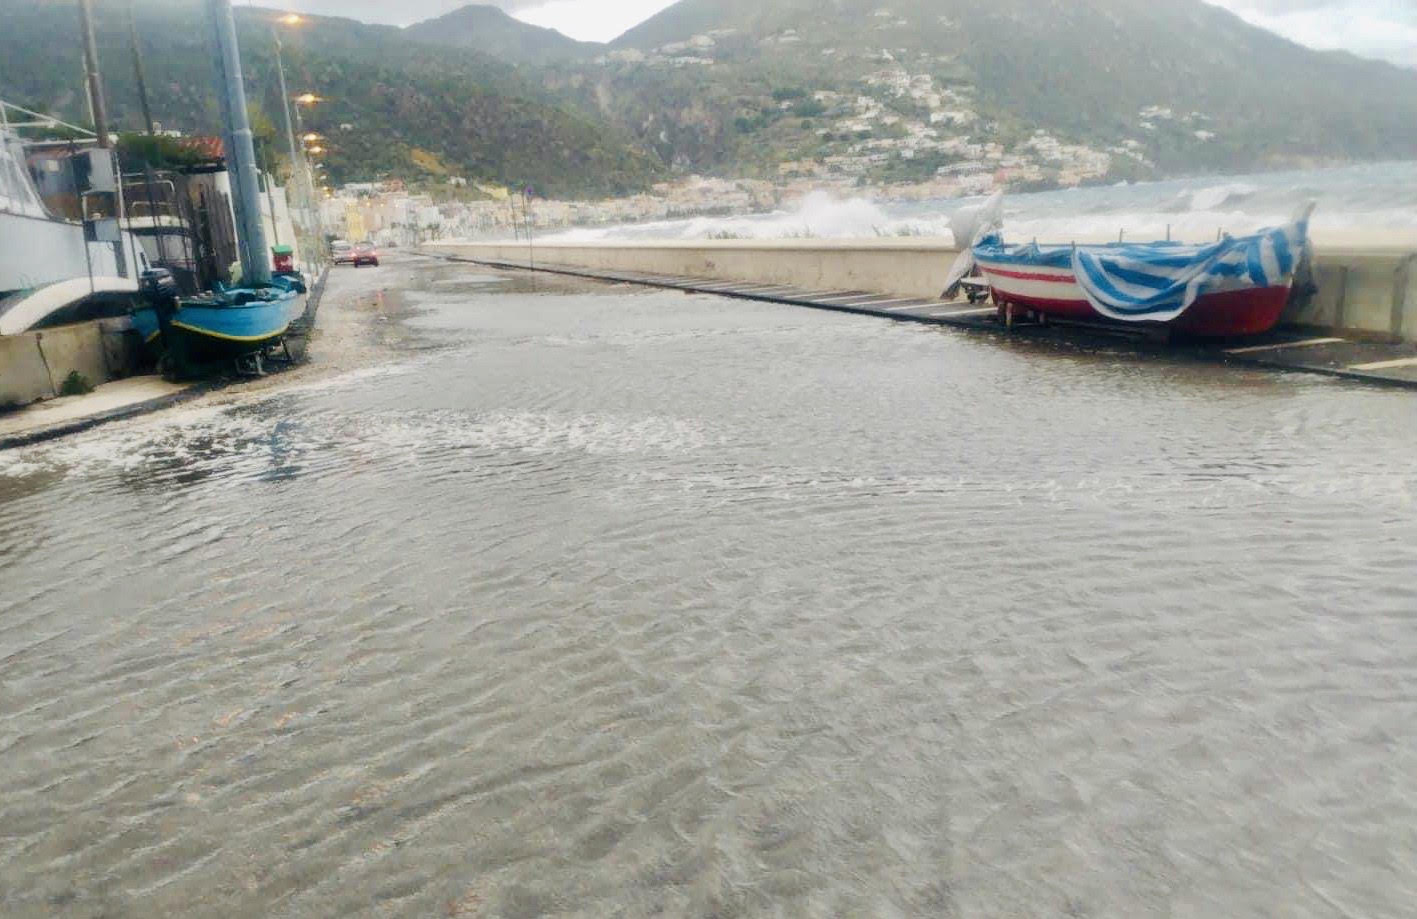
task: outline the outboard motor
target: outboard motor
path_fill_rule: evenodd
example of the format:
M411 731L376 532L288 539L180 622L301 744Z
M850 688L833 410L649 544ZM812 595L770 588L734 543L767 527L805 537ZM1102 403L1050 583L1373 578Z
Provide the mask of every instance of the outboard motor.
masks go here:
M178 293L178 286L170 270L160 267L155 267L141 272L139 280L139 290L140 294L148 304L156 307L159 300L172 300L176 298Z
M170 323L178 308L178 300L179 288L169 269L159 267L146 270L141 273L139 279L139 295L145 306L154 310L164 343L168 340L168 331Z

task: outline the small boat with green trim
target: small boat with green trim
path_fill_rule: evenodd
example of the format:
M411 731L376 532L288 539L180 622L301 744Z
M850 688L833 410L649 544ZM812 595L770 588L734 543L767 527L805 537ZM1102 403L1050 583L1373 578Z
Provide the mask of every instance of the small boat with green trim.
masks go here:
M212 292L196 297L179 298L169 276L157 271L144 274L140 289L145 304L134 311L133 324L148 345L165 354L169 368L183 374L198 373L205 367L260 354L281 342L293 323L305 314L307 290L301 278L275 274L267 285L226 288L218 284Z

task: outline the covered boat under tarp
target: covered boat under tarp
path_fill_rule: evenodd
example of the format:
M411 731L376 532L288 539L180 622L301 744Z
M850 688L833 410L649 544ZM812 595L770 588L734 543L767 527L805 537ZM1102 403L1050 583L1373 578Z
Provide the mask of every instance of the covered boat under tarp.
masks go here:
M986 278L995 301L1005 308L1018 307L1036 314L1064 319L1161 324L1192 335L1223 337L1259 334L1274 328L1288 302L1295 274L1308 251L1308 221L1313 205L1307 205L1287 224L1242 237L1226 237L1205 246L1164 241L1144 244L1073 245L1006 245L995 222L982 224L965 259Z

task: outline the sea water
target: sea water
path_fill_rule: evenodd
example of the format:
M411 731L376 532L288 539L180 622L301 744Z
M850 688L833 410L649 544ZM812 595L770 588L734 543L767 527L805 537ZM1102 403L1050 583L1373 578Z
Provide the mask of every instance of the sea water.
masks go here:
M1311 225L1315 236L1327 239L1376 238L1410 239L1417 234L1417 162L1400 162L1227 177L1200 177L1159 182L1080 188L1005 197L1006 232L1015 238L1060 241L1126 238L1136 240L1174 239L1201 242L1223 231L1236 235L1284 222L1310 200L1318 205ZM859 198L817 191L779 211L764 214L697 218L603 228L577 229L550 236L546 240L760 238L859 238L913 236L949 237L951 212L982 199L932 199L894 202L885 193Z

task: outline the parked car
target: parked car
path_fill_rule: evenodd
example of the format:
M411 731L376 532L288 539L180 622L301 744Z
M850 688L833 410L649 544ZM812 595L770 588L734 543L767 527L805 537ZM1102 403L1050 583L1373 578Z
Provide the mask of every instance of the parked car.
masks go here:
M358 244L354 247L352 259L353 266L357 268L362 265L368 265L376 267L379 266L378 253L373 244L368 242Z
M331 251L333 264L337 265L344 264L354 264L354 246L349 242L342 240L336 240L331 243Z

